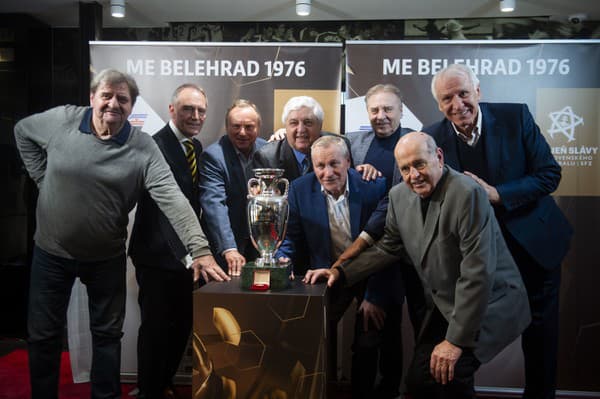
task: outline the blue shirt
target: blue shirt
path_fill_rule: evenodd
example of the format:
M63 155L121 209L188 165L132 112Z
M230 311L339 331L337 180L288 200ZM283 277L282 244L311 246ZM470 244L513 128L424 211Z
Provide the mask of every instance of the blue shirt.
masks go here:
M297 161L299 170L301 174L305 174L307 170L311 167L308 164L305 171L303 163L306 158L307 160L307 154L301 153L303 152L298 151L292 147L291 147Z

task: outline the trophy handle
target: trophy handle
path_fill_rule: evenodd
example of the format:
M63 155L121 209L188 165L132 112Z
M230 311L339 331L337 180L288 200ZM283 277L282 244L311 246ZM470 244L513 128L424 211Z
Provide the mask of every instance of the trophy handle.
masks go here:
M247 184L248 194L249 196L253 196L258 195L262 191L261 182L259 179L253 177L248 180ZM256 192L256 186L258 186L258 192Z
M281 195L285 196L287 197L289 189L289 183L288 179L284 178L279 178L277 184L283 184L285 188L284 188L283 192L284 191Z

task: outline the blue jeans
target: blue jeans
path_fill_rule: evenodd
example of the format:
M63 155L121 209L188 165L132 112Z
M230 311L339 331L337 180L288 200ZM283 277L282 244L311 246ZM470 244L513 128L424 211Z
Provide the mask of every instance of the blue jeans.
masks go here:
M47 398L56 399L58 395L58 386L62 345L68 303L75 278L79 277L82 283L86 285L89 301L89 310L93 352L91 375L91 395L92 399L121 398L120 379L120 364L122 328L125 314L125 269L126 261L125 254L104 261L85 262L59 257L48 253L36 246L34 250L31 271L28 317L28 344L32 399Z

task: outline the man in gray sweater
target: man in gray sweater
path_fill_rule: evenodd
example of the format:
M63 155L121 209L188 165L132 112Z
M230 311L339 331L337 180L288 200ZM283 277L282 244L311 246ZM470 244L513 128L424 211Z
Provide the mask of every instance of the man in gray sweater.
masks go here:
M39 188L36 216L37 226L31 271L28 328L29 357L32 398L57 398L62 338L71 288L77 276L86 286L88 291L93 351L91 375L92 398L120 398L120 342L125 311L125 268L128 215L135 205L142 190L146 189L170 222L192 259L189 266L194 269L194 280L200 277L221 281L230 279L214 261L203 232L191 206L178 187L168 166L157 146L150 136L131 126L127 120L139 91L133 78L116 70L103 70L92 80L90 94L90 107L62 106L23 119L14 127L17 145L28 172Z

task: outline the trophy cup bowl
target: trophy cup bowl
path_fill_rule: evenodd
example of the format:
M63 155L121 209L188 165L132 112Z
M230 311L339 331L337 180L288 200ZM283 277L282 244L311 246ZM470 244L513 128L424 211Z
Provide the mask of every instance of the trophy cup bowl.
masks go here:
M290 181L282 177L284 169L261 168L252 170L256 176L248 180L248 193L247 216L251 241L259 253L259 258L253 262L249 262L242 267L241 280L242 288L254 290L283 289L289 287L289 277L291 266L289 262L283 263L278 261L275 257L275 252L283 241L287 227L288 211L287 195Z

